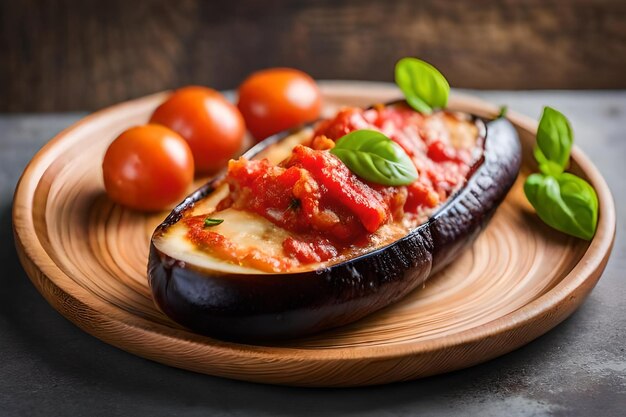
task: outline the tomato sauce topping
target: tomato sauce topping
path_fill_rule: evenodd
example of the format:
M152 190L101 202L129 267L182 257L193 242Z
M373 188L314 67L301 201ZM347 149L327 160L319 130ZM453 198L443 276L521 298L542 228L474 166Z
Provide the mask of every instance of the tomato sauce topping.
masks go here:
M247 160L243 158L230 162L226 179L231 189L232 207L255 212L287 230L301 234L311 235L330 240L338 244L349 244L370 233L375 232L389 217L389 208L382 195L357 177L336 157L328 152L317 150L298 144L293 150L291 157L277 166L273 166L266 160Z
M422 222L431 210L443 202L464 183L476 157L477 133L473 124L463 123L453 114L442 112L427 116L418 113L404 105L391 106L379 106L369 109L349 108L342 110L333 118L319 122L308 145L296 145L289 157L278 165L273 165L267 160L248 160L244 158L229 161L226 179L231 194L218 205L217 211L229 208L254 212L293 234L281 244L286 259L263 259L262 253L239 254L231 242L213 235L218 234L203 229L203 224L189 217L186 221L190 229L188 235L193 242L200 246L215 248L214 253L226 259L236 259L239 263L257 267L265 262L261 269L286 270L296 265L327 261L335 258L347 249L366 245L372 235L387 223L398 222L413 227ZM400 145L411 158L418 172L418 180L409 186L391 187L369 183L353 174L342 161L329 152L335 141L346 134L359 129L379 130ZM450 129L451 126L465 126L466 131L460 128Z

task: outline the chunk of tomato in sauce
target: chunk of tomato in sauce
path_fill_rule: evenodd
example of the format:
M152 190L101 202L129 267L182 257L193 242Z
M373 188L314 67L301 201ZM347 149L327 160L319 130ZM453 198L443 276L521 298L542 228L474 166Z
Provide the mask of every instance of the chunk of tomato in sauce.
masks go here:
M323 188L326 199L339 203L357 216L369 234L374 232L388 219L388 210L382 196L358 178L336 157L328 152L314 150L305 146L299 145L294 148L291 158L286 162L286 166L298 166L306 169Z

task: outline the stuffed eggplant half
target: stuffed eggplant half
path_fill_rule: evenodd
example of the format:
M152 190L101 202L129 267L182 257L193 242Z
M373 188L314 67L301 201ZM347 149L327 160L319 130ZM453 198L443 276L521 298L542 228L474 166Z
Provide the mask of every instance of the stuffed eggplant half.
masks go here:
M469 114L441 111L427 115L416 112L403 101L364 109L345 108L332 117L296 131L277 135L258 144L238 160L231 160L226 173L208 183L181 203L154 232L151 243L148 270L153 297L159 308L176 322L195 331L220 339L242 341L267 341L297 337L350 323L401 299L458 256L476 238L512 186L520 169L521 151L516 131L505 118L487 122ZM381 132L402 149L416 168L416 180L408 184L396 186L373 182L354 172L332 151L340 138L361 128Z

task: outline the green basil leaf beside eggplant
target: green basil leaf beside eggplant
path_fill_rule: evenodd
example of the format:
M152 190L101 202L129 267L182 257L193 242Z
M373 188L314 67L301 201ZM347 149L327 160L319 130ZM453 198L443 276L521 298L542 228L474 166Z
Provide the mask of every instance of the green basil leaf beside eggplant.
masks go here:
M583 239L590 240L595 233L597 220L598 202L597 196L591 185L584 180L572 174L562 173L555 176L535 173L529 176L524 185L524 191L529 201L536 210L539 217L548 225L558 230Z
M534 156L536 160L540 171L547 175L557 175L563 172L563 167L558 163L550 160L546 157L538 146L536 146L533 151Z
M561 168L559 173L568 167L570 153L573 142L573 135L571 127L566 117L558 111L549 107L545 107L537 131L537 145L540 151L547 160L553 162Z
M531 174L525 182L524 189L527 199L535 209L540 219L553 228L560 231L582 239L589 240L594 236L597 224L598 210L598 200L594 189L589 183L573 174L563 171L568 167L571 149L573 142L573 133L569 122L563 114L549 107L545 107L537 131L537 145L533 152L541 174Z
M179 260L159 250L154 242L182 218L184 213L213 192L220 178L210 182L190 196L170 214L154 233L150 248L148 275L153 297L159 308L173 320L194 331L222 339L243 342L268 341L298 337L351 323L399 300L418 287L429 277L457 258L474 241L505 197L517 177L521 161L521 149L516 130L505 118L486 123L475 118L484 148L483 157L473 168L466 184L452 196L426 221L395 242L342 262L321 268L289 273L265 274L236 273L211 270ZM286 132L269 138L253 147L244 157L251 158L288 138L290 134Z

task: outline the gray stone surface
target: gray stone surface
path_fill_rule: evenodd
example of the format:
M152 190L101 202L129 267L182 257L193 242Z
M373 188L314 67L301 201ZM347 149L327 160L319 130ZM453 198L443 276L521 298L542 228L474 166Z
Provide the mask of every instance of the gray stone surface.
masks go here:
M495 103L509 104L510 108L538 118L543 104L553 105L571 118L576 135L576 142L600 168L612 189L617 207L618 229L615 247L605 273L587 301L574 315L545 336L514 352L482 365L465 370L417 381L359 389L307 389L267 386L210 377L171 368L136 357L108 345L81 331L51 308L32 286L16 258L11 230L11 206L13 190L20 174L30 158L53 135L80 118L81 114L0 115L0 263L3 267L0 273L0 416L76 415L109 416L115 415L152 416L334 415L385 416L415 415L434 416L457 415L495 416L624 416L626 405L626 245L624 220L626 212L626 92L543 92L472 92Z

